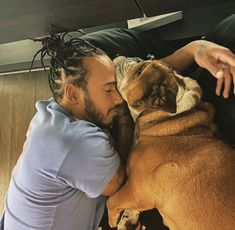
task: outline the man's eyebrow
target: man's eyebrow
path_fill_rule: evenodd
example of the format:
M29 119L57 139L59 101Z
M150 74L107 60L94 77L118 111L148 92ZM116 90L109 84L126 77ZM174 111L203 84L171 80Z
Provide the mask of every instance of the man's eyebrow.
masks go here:
M104 84L104 86L115 85L116 86L117 85L117 81L112 81L114 82L108 82Z

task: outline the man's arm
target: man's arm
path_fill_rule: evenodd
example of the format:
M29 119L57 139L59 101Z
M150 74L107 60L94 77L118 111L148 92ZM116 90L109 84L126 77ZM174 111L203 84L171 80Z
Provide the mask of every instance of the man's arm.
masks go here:
M120 157L121 162L119 168L115 174L112 179L108 184L102 194L103 195L107 196L111 196L113 194L125 183L127 178L126 169L127 162L130 150L132 146L133 142L134 123L126 103L125 101L119 108L118 115L115 123L113 127L113 136L116 148L117 151Z
M161 59L161 60L166 62L172 65L177 71L181 72L188 68L194 61L194 54L195 46L197 46L196 41L194 42L192 42L179 49L172 54L166 57Z
M102 191L102 195L106 196L110 196L114 194L119 188L123 186L127 179L126 170L126 169L122 163L120 163L120 165L117 171L114 175L111 180L105 188L103 192Z
M172 54L167 57L163 58L162 60L172 65L176 69L181 72L191 65L195 61L200 66L207 69L215 78L217 78L216 94L219 96L223 86L224 85L223 95L226 99L228 97L230 88L233 81L234 86L235 84L235 56L229 49L211 42L203 40L198 40L190 43L179 49ZM234 94L235 92L235 86L234 88Z
M129 154L130 151L133 143L134 123L134 122L132 118L128 107L126 102L125 101L119 106L118 115L116 121L113 127L113 136L115 143L115 147L119 155L124 166L126 166Z

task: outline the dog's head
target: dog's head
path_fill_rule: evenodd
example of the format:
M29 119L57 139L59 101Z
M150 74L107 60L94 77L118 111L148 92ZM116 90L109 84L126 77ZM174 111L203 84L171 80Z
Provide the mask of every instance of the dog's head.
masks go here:
M169 113L170 114L174 114L183 112L192 108L198 103L201 97L201 90L197 82L189 78L180 76L169 64L159 60L152 60L144 61L138 58L125 58L123 55L114 59L114 61L116 68L116 73L118 89L123 98L126 100L130 109L134 119L142 112L146 110L161 110Z

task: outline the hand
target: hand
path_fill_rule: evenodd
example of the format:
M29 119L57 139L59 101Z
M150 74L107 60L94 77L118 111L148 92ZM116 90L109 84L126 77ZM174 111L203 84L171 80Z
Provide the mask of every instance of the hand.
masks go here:
M229 97L229 93L232 83L233 85L233 92L235 95L235 56L229 49L211 42L200 40L196 49L195 48L194 56L195 60L199 66L200 66L207 69L217 80L216 90L215 91L219 97L222 90L223 85L224 86L223 91L223 95L224 99Z

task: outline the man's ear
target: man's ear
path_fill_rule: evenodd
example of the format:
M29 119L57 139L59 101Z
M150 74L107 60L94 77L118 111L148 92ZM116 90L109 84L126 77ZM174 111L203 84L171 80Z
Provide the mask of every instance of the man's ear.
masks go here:
M71 83L66 83L64 87L64 94L66 98L69 103L74 105L75 104L79 104L79 103L81 99L81 89L75 86Z

